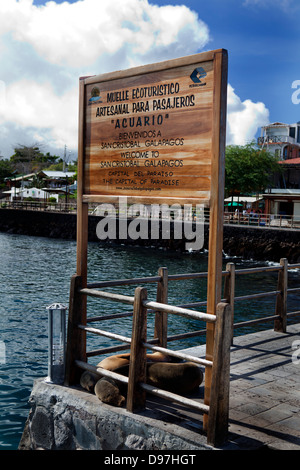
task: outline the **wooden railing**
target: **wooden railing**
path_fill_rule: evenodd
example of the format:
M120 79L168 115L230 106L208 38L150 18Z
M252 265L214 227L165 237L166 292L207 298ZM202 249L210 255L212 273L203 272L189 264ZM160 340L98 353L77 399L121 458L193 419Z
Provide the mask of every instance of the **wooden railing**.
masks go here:
M287 313L287 297L289 292L300 292L300 288L288 289L288 269L300 268L300 264L289 265L286 259L282 259L279 266L264 267L235 270L234 263L228 263L224 272L224 298L217 308L216 316L191 309L205 305L206 301L174 306L167 304L168 282L207 277L207 273L197 273L169 275L166 268L160 268L158 276L91 283L83 288L81 276L74 275L71 280L66 369L66 385L71 385L79 382L82 370L89 370L97 374L110 377L128 384L127 409L133 412L145 406L145 392L184 404L197 410L207 417L203 421L208 443L215 446L220 445L226 440L228 429L229 397L230 351L234 328L252 325L259 322L274 321L275 330L285 332L288 317L300 315L300 311ZM194 362L205 367L205 372L209 370L212 378L209 389L205 388L203 403L152 387L146 383L146 353L148 349L162 352L180 359ZM174 351L167 348L168 342L205 334L205 329L178 334L168 337L167 332L168 315L179 315L215 325L213 361L192 356L179 351ZM234 312L235 302L271 296L276 296L276 305L274 315L234 324ZM250 274L274 272L278 272L277 290L235 297L235 282L237 276ZM131 358L131 366L128 378L87 363L89 357L111 353L130 348ZM82 314L88 296L129 304L134 309L129 312L83 318ZM132 316L132 332L130 337L87 326L92 322L125 317ZM127 285L147 284L157 283L156 301L148 301L146 287L136 287L134 295L131 296L104 291L103 288ZM87 332L120 341L121 345L89 351L86 350L86 338ZM147 311L155 312L154 339L147 339Z
M300 264L288 264L288 259L282 258L279 266L270 266L236 270L233 263L228 263L226 267L226 275L224 289L224 296L230 305L232 314L232 336L233 334L233 330L242 327L246 327L261 323L274 322L274 330L280 332L286 332L288 318L295 317L300 315L300 310L289 312L287 303L288 299L288 293L300 293L300 287L294 288L288 288L288 271L292 269L300 269ZM235 294L235 289L236 277L239 276L249 274L270 273L272 272L278 272L277 289L272 291L268 291L236 297ZM275 309L274 315L270 315L250 320L234 323L234 315L235 303L246 300L253 300L272 296L276 298Z
M107 376L128 384L127 399L126 404L127 410L133 412L145 407L146 392L170 400L184 404L208 416L206 428L208 444L217 445L226 441L228 429L229 395L229 375L231 332L231 316L229 304L221 303L217 306L216 315L212 315L147 299L147 289L143 287L137 287L133 297L94 289L90 287L82 288L80 276L73 276L71 284L70 306L68 324L68 343L66 357L66 386L78 383L82 370L89 370L102 376ZM146 383L146 349L159 351L183 360L192 361L211 369L212 380L210 388L206 391L203 403L154 387ZM166 338L163 338L167 318L169 314L183 316L201 321L215 324L215 337L213 361L195 357L163 347ZM87 296L91 296L123 303L133 306L132 333L129 337L87 326L87 320L82 318L83 304L86 300ZM105 336L128 344L130 348L131 360L128 378L110 371L87 364L86 339L87 333ZM159 345L154 345L152 340L147 341L147 313L150 309L156 311L156 332L159 337L153 341ZM162 293L164 289L157 288L157 294ZM158 278L158 283L163 282L163 276Z
M300 268L300 264L289 265L286 259L280 259L280 265L267 266L236 270L234 263L227 263L226 270L222 272L224 279L224 289L222 302L230 303L232 315L232 335L236 329L255 325L261 323L274 322L274 329L280 331L286 331L287 319L299 315L300 311L291 312L287 313L287 307L288 293L293 293L300 292L300 288L288 289L288 271L294 269ZM164 278L164 284L159 282L162 277L158 276L131 279L107 281L89 284L89 288L103 288L134 284L157 283L160 290L158 298L162 299L166 297L168 282L172 281L189 280L207 278L207 272L168 275L166 268L161 268L159 271ZM278 272L277 289L272 291L266 291L240 296L235 296L236 286L236 278L245 275L253 275L263 273L275 273ZM267 298L268 297L276 297L276 303L274 314L249 320L234 323L234 318L235 304L243 301ZM165 345L169 342L188 339L194 337L206 335L206 329L176 334L178 335L168 336L166 334L167 327L165 325L159 329L155 327L160 333L160 342ZM94 355L111 353L128 348L120 346L117 347L110 347L100 350L92 351L87 355L90 357ZM188 303L176 305L179 307L192 309L206 306L206 301ZM132 311L105 317L107 319L126 317L132 315ZM87 322L97 321L103 319L104 317L95 317L87 320Z

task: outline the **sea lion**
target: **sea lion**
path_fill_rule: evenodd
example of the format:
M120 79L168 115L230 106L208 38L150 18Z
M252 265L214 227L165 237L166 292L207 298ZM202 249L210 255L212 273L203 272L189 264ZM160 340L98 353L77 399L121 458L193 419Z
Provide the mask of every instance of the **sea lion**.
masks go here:
M199 387L203 380L203 373L199 366L192 362L165 362L164 359L171 359L161 353L147 354L146 375L146 383L155 387L181 395L192 393ZM127 390L127 385L106 377L98 378L100 376L87 371L82 374L80 382L81 386L91 392L94 392L102 402L116 406L123 406ZM103 368L125 376L129 376L130 357L130 353L107 357L97 365L98 369Z
M118 384L111 378L104 377L97 381L94 389L96 396L104 403L109 404L115 406L123 406L125 402L125 398L120 392Z
M97 368L101 368L112 371L119 367L123 365L128 365L130 361L130 353L126 353L126 354L115 355L105 358L97 364Z
M99 379L99 376L89 371L84 371L80 378L80 383L81 387L85 389L91 393L94 393L94 388L96 384Z
M124 365L128 365L130 362L130 353L125 353L123 354L115 355L107 357L97 364L97 367L101 367L108 370L112 371ZM152 354L147 354L146 356L147 362L171 362L172 360L170 357L160 352L155 352Z
M203 373L199 366L191 362L186 362L182 363L155 363L147 364L147 383L156 387L162 389L178 394L183 395L193 392L199 387L203 380Z
M201 384L203 380L203 373L199 366L192 362L175 363L159 362L146 363L146 383L154 386L158 388L182 395L194 392ZM129 376L129 363L128 365L124 365L114 370L114 372L125 376ZM119 384L122 388L125 384ZM125 390L121 391L125 394Z

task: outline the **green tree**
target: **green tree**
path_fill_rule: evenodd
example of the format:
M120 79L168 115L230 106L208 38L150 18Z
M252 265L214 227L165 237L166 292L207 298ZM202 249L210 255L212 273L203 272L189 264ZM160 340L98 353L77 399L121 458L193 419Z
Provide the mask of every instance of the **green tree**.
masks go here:
M271 184L274 174L281 171L281 167L278 162L276 157L269 152L255 148L255 144L251 143L244 146L232 145L226 147L225 166L225 191L227 196L252 194L262 192Z
M61 159L56 163L51 165L44 169L46 171L63 171L63 168L64 164L63 159L59 158ZM66 167L65 171L72 172L76 172L77 175L77 161L72 161L66 165Z
M78 160L76 160L74 161L69 163L68 166L68 171L71 171L76 173L75 178L76 180L78 168Z
M46 171L63 171L63 161L60 157L60 160L57 162L50 165L43 169Z
M2 159L4 160L0 160L0 188L2 188L2 189L6 186L5 182L5 178L7 178L13 176L14 172L14 168L10 160L6 159Z
M50 153L44 154L38 146L34 145L30 146L20 145L14 149L14 153L10 159L12 163L15 167L20 173L27 173L36 172L46 168L48 166L55 163L60 157L50 155Z
M29 182L29 187L42 189L45 185L45 181L37 175L34 175L32 178L30 184Z

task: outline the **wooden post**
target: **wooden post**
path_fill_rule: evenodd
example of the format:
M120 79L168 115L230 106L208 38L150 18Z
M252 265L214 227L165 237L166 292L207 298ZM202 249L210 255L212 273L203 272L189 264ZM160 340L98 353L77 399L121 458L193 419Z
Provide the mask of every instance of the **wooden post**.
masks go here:
M82 286L86 288L87 282L87 259L88 237L88 203L81 204L80 202L77 206L77 275L82 276Z
M77 328L78 324L86 325L86 310L87 296L79 293L79 289L87 286L87 258L88 236L88 203L83 203L83 187L84 183L83 178L84 173L83 168L84 164L83 160L84 150L84 114L85 104L84 82L80 79L79 86L79 125L78 148L78 174L77 197L77 261L76 274L71 278L69 308L66 359L66 364L65 385L72 385L79 382L80 375L80 371L75 365L75 360L80 360L86 362L86 332Z
M127 410L133 412L136 410L145 408L146 396L146 392L139 386L139 382L146 382L146 349L143 345L143 342L146 342L147 330L147 310L143 305L143 301L147 299L147 289L145 288L137 287L135 291L134 307L133 312L132 338L131 341L130 360L128 384L127 403Z
M234 309L235 287L235 264L233 263L227 263L226 266L226 270L230 274L225 277L224 288L224 296L225 302L229 304L231 308L232 322L232 342L233 344L234 326Z
M285 257L280 260L280 265L283 269L279 270L278 277L277 290L281 291L277 296L276 301L275 314L281 318L275 319L274 324L274 331L282 332L285 333L287 326L287 298L288 276L288 261Z
M213 119L212 162L211 179L214 183L211 187L210 206L209 247L207 289L207 313L215 315L217 305L221 300L222 276L223 225L224 207L225 154L226 124L227 82L227 74L228 62L226 50L216 54L214 64L214 71L216 79L214 100L215 100ZM211 361L213 356L215 327L214 323L208 323L206 334L206 359ZM210 401L211 373L211 368L206 366L205 375L204 403L209 405ZM203 418L204 425L204 429L207 430L208 417L206 413Z
M155 314L155 318L154 337L158 339L158 345L162 347L167 348L167 330L168 314L166 313L157 311ZM157 302L167 304L168 300L168 270L165 266L158 269L158 274L161 278L157 286L157 294L156 298Z
M82 286L82 278L74 274L71 279L69 308L67 337L66 360L65 385L70 386L79 383L81 371L75 366L75 360L80 360L86 362L86 332L77 327L78 324L86 324L86 318L84 317L85 311L83 307L85 302L85 296L79 293Z
M212 371L212 377L208 426L207 433L207 443L214 446L220 446L225 442L228 436L229 402L230 370L230 357L231 335L231 312L230 305L225 303L218 303L216 314L217 315L215 340Z
M85 97L84 80L80 80L79 85L79 126L78 149L78 172L77 195L77 275L82 276L82 286L86 288L87 278L87 258L88 236L88 203L83 202L84 184L84 148L85 144L84 131L85 126L84 125L85 119L84 115L85 105Z

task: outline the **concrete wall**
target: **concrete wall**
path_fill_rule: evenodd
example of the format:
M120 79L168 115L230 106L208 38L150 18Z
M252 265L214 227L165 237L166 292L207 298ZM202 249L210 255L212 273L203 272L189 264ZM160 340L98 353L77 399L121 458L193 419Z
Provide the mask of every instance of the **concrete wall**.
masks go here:
M290 263L300 263L300 230L264 228L260 227L248 227L224 226L224 235L223 240L224 252L230 256L237 256L245 259L249 259L265 261L272 261L279 262L280 258L287 258Z
M176 423L163 421L159 411L151 409L147 409L139 414L130 413L123 408L114 407L100 402L96 396L77 388L72 388L45 383L44 379L35 381L30 400L31 407L19 447L20 450L155 450L209 450L213 448L206 444L206 436L178 425Z

